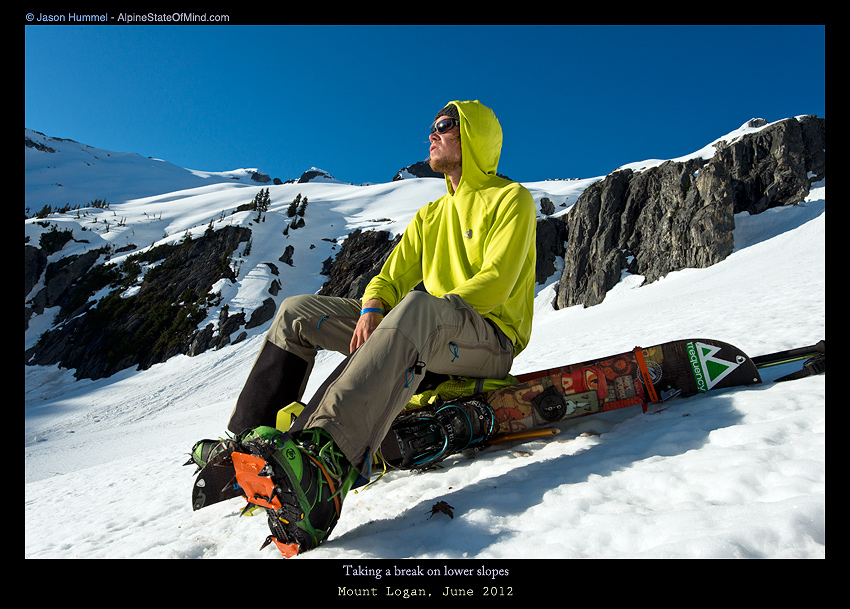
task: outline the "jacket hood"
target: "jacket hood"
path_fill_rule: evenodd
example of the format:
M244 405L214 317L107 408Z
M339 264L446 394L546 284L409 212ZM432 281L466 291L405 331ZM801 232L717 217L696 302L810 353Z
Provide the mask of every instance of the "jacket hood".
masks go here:
M457 108L460 118L460 125L462 160L462 176L458 189L466 182L471 188L477 188L496 174L502 146L502 129L493 111L475 99L474 101L456 101L448 102ZM451 192L451 183L446 176L447 190Z

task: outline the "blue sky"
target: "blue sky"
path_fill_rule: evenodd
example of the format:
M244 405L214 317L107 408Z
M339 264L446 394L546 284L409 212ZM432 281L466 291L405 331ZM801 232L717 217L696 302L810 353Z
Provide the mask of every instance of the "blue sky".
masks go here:
M499 171L518 181L602 176L625 163L652 158L666 159L688 154L757 116L772 121L802 114L825 116L825 26L218 26L76 26L25 26L25 126L52 136L72 139L95 147L153 156L187 168L214 171L253 166L285 181L316 165L346 182L387 182L402 167L426 158L428 129L435 113L451 99L478 99L495 110L505 132Z

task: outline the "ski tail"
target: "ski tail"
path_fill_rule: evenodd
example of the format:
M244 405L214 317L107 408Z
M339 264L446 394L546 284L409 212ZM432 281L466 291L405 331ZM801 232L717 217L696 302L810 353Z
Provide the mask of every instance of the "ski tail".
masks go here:
M817 343L812 345L788 350L780 351L751 358L756 367L760 369L806 359L817 356L819 354L825 354L825 340L822 340Z
M761 369L804 360L802 369L775 379L774 382L780 382L798 379L813 375L825 374L825 340L821 340L816 344L804 347L781 351L752 358L757 368Z

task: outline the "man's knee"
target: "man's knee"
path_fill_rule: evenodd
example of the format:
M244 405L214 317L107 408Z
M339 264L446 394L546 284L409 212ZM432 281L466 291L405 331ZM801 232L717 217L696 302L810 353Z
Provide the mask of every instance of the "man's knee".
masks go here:
M314 315L315 304L311 302L315 295L298 295L285 298L279 307L272 325L267 335L268 339L279 347L286 349L291 347L292 341L301 344L302 326L305 319Z
M314 310L316 306L316 295L310 294L303 294L288 297L284 299L279 308L278 315L282 312L288 316L300 316Z
M288 350L299 349L307 349L311 354L318 347L347 354L359 310L360 302L348 299L310 294L287 297L281 304L269 334L268 338L278 346Z

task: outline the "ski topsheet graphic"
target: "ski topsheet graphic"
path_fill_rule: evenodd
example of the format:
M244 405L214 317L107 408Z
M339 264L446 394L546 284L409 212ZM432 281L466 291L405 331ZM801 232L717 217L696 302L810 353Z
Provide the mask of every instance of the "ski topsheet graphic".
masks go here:
M762 381L755 364L745 353L730 344L711 339L695 338L664 343L570 365L518 375L516 384L483 393L482 397L494 411L497 424L493 437L524 432L561 421L613 410L663 401L676 396L689 396L714 389L758 383Z
M692 366L698 392L704 392L713 388L742 364L747 361L747 357L737 354L734 361L729 361L721 358L716 354L721 350L720 346L706 344L698 341L686 343L689 360Z

